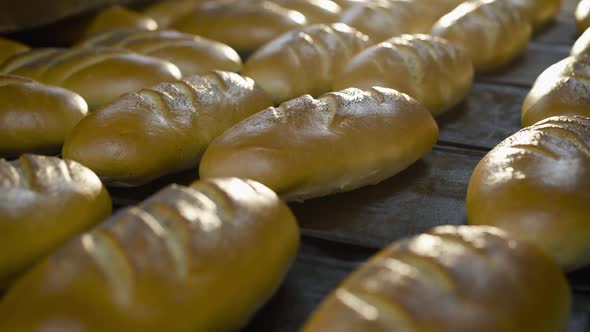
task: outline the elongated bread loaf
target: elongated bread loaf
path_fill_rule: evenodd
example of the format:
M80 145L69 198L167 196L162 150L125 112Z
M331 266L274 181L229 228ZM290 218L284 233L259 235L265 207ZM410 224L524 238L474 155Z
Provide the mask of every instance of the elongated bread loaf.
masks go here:
M590 181L590 118L575 116L570 117L552 117L524 129L502 142L481 161L474 172L468 189L467 208L469 223L479 225L491 225L504 229L516 237L530 241L542 248L566 270L572 270L590 264Z
M305 95L255 114L231 128L213 142L206 151L200 165L200 178L209 178L221 176L235 176L253 179L267 185L286 200L301 200L354 189L367 185L375 184L402 171L430 151L438 137L438 126L428 111L408 96L387 88L376 87L365 91L354 88L325 94L317 99Z
M590 29L588 29L577 39L573 46L571 50L570 55L574 56L589 55L590 55Z
M297 11L304 15L308 24L333 23L339 20L342 9L338 4L331 0L273 0L271 1L285 8Z
M8 282L27 269L39 259L47 255L53 250L78 233L82 232L98 223L111 214L111 203L109 195L96 175L86 168L75 162L58 158L27 154L10 163L0 158L0 288L6 286Z
M4 62L7 59L13 56L18 53L29 51L30 47L21 43L8 39L0 37L0 63Z
M581 0L578 4L575 11L575 15L577 27L579 31L584 31L589 28L590 28L590 0Z
M257 51L246 61L242 74L252 78L266 91L271 94L276 104L306 94L318 96L331 90L336 76L353 56L369 45L369 38L355 29L340 23L329 25L320 24L289 32L274 40Z
M508 64L524 51L531 35L531 26L521 10L514 6L510 0L473 0L465 2L443 17L434 25L431 34L446 39L457 46L464 48L474 64L477 72L493 70Z
M66 136L87 112L88 108L86 102L77 94L62 88L42 84L28 78L0 74L0 156L9 157L16 156L26 152L47 153L56 153L60 151Z
M158 29L158 24L154 19L143 14L120 6L112 6L100 12L92 19L87 28L85 35L87 36L91 36L97 33L102 33L106 31L121 29L135 29L147 31L152 31Z
M217 70L239 72L242 67L242 60L235 50L224 44L211 40L193 35L170 30L150 31L131 29L120 29L112 30L96 35L82 42L81 47L107 47L124 48L142 54L166 60L176 65L184 76L200 75L212 70Z
M555 18L559 12L561 7L561 0L511 0L514 5L521 10L524 14L529 20L534 28L538 28L546 24L550 21Z
M203 4L195 11L189 15L185 15L172 22L170 28L219 41L228 45L243 54L248 54L270 41L291 30L300 28L308 23L302 13L284 8L270 1L252 1L244 0L238 1L232 0L226 1L218 0Z
M244 325L252 314L268 299L279 285L295 256L299 242L298 228L294 218L286 205L269 189L253 181L234 179L218 179L199 182L189 187L174 185L167 187L138 206L124 209L93 230L78 237L38 264L9 290L0 305L0 330L26 332L50 331L119 332L158 332L233 331Z
M554 116L563 115L581 115L590 116L590 81L587 76L590 71L590 55L579 55L581 56L569 57L553 65L547 69L538 77L523 104L521 121L523 126L530 126L541 120Z
M418 35L402 35L365 49L350 60L334 81L334 90L339 90L349 87L356 87L362 89L367 89L373 86L379 86L392 88L409 95L420 102L430 110L433 115L438 115L454 106L465 97L471 86L474 74L473 65L463 49L458 48L440 38L420 34Z
M377 254L355 271L325 299L304 327L301 332L356 332L360 331L447 332L471 331L486 332L521 332L526 331L547 332L566 331L571 303L571 298L567 281L557 266L536 247L517 241L507 234L493 227L442 226L422 234L397 241Z
M180 78L181 74L179 69L172 63L159 59L134 53L124 50L109 48L85 48L63 49L45 48L47 49L37 49L15 55L0 65L0 73L4 73L29 77L44 83L63 87L71 90L81 95L86 101L91 110L112 101L120 95L162 82L172 81Z
M205 2L217 1L219 0L167 0L155 2L145 7L142 11L144 14L154 19L158 24L159 28L166 28L170 26L172 22L183 16L190 15L193 13Z
M228 128L249 116L272 105L272 101L252 80L233 73L216 71L202 76L193 76L174 83L164 83L123 96L111 104L87 116L75 127L65 143L62 152L64 157L78 161L95 171L103 180L113 185L128 186L141 185L164 175L196 167L202 154L209 143Z

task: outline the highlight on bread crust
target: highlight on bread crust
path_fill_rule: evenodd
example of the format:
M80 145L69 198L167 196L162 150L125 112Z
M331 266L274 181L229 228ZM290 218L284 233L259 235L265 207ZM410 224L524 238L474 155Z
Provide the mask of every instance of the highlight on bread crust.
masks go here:
M456 47L440 38L427 35L402 35L365 49L351 59L334 81L333 90L339 90L349 87L367 89L373 86L379 86L391 88L407 94L423 104L436 116L453 107L465 97L471 86L474 74L473 66L470 60L462 49Z
M579 31L583 31L587 30L590 26L590 0L581 0L578 4L575 11L575 15L577 27Z
M571 56L575 56L590 55L590 29L588 29L577 39L572 48L570 54Z
M278 107L270 107L244 120L226 131L209 145L200 163L200 177L205 178L235 176L252 179L268 186L286 200L303 200L349 190L377 183L402 171L430 151L437 139L438 127L431 114L422 106L408 96L391 89L375 87L365 91L354 88L325 94L317 99L307 95L285 102Z
M108 193L96 175L90 170L75 162L54 157L25 154L18 159L10 162L0 158L0 288L4 287L16 277L42 258L74 236L92 227L111 214L111 201Z
M433 332L478 331L485 332L515 332L528 331L549 332L566 331L571 305L571 296L567 281L557 266L537 248L516 240L500 230L492 227L452 226L442 226L425 233L397 241L374 256L345 279L343 283L328 296L314 313L303 328L301 332L319 332L334 331L343 332L370 331Z
M120 49L108 48L75 48L71 49L39 48L13 56L0 65L0 73L17 75L29 77L44 83L64 87L81 95L86 101L91 110L108 103L123 94L162 82L179 79L181 75L179 69L170 62Z
M273 97L276 104L308 93L314 97L330 91L336 76L350 59L368 45L369 38L355 29L340 23L328 25L319 24L288 32L257 50L246 62L242 73L251 78Z
M157 23L159 28L162 29L168 28L174 21L179 19L184 16L190 15L194 12L204 3L219 0L167 0L163 1L158 1L150 4L144 8L143 7L142 13L154 19Z
M86 30L85 36L89 37L95 34L118 29L134 29L146 31L153 31L158 29L158 24L154 19L141 13L129 9L124 7L115 5L101 11L92 19Z
M84 47L106 47L123 48L141 54L166 60L176 65L184 76L200 75L212 70L239 72L242 67L242 61L237 52L225 44L201 37L171 30L148 31L133 29L118 29L97 34L83 41L79 46Z
M80 162L93 170L106 182L112 185L133 186L144 184L161 176L197 167L200 157L209 143L216 137L241 120L271 105L273 101L252 80L234 73L215 71L201 76L194 76L170 83L163 83L122 96L111 104L88 115L76 126L66 140L62 152L65 157Z
M561 8L561 0L511 0L513 5L520 9L523 13L525 17L527 17L534 28L539 28L545 25L552 20L557 16Z
M170 28L212 39L226 44L242 54L249 54L268 42L289 31L303 27L308 23L302 13L282 7L271 1L225 0L218 0L205 3L189 15L181 16L171 24Z
M30 47L24 44L8 39L0 37L0 64L9 58L16 54L30 50Z
M54 86L45 85L24 77L0 74L0 156L7 157L17 156L23 153L56 153L60 151L66 136L77 123L86 115L88 108L84 99L77 94L68 90Z
M299 233L296 221L289 209L271 190L251 180L229 179L215 179L198 182L189 187L170 185L137 206L124 209L94 229L74 239L34 267L10 289L0 304L0 330L25 332L42 331L81 331L92 332L115 331L171 331L180 332L236 330L244 325L255 311L268 299L279 285L295 257L299 243Z
M508 64L524 51L531 35L531 26L521 10L514 6L510 0L472 0L463 3L441 18L434 26L431 33L436 36L446 39L458 47L462 47L473 61L476 71L480 72L493 70Z
M590 71L590 55L581 55L579 56L569 57L551 66L542 73L536 80L531 90L527 96L523 104L522 109L521 121L523 126L530 126L542 120L553 116L564 115L579 115L590 116L590 82L588 74Z
M590 199L588 189L590 185L590 118L578 116L550 117L532 126L523 129L499 144L479 163L472 176L467 195L467 209L469 224L490 225L504 229L514 237L529 241L544 249L561 266L568 271L590 264Z
M297 11L304 15L308 24L332 23L340 21L339 20L342 9L338 4L331 0L270 0L273 2L285 8Z

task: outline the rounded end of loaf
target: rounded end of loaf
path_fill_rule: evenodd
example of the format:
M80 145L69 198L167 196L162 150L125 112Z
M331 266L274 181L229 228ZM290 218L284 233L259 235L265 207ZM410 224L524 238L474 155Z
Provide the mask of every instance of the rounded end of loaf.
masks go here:
M111 30L126 28L131 28L149 31L153 31L158 29L158 23L150 17L138 12L126 8L121 6L113 6L102 11L94 17L86 30L85 36L89 36Z
M305 332L343 331L402 331L406 332L429 331L522 331L531 329L546 332L565 330L568 322L571 298L567 280L556 264L535 247L518 241L501 230L491 227L457 226L442 226L422 234L397 241L375 255L345 279L322 303L301 330Z
M587 30L590 26L590 0L581 0L578 4L575 10L575 15L576 23L578 30L582 32Z
M558 14L561 8L561 0L511 0L512 4L519 9L520 9L523 14L529 21L534 29L537 30L551 22Z
M467 211L469 223L475 225L490 225L503 229L516 238L528 241L541 248L558 263L564 270L569 271L590 264L590 223L587 217L590 213L587 189L590 184L590 118L578 116L560 116L546 119L532 126L523 129L501 143L483 158L474 171L467 191Z
M21 77L0 74L0 156L15 156L25 153L54 153L59 152L65 139L74 126L87 114L88 107L84 99L74 92L58 87L41 84L33 80Z

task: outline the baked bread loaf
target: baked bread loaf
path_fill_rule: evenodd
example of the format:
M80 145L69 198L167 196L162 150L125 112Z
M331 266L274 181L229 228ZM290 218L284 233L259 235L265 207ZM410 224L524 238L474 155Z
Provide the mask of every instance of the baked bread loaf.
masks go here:
M0 74L0 156L7 157L17 156L25 152L48 153L56 153L60 151L66 136L75 125L86 115L88 108L86 102L77 94L62 88L42 84L28 78Z
M135 29L147 31L152 31L158 29L158 24L154 19L143 14L120 6L112 6L98 13L90 22L86 30L86 36L91 36L97 33L120 29Z
M317 99L305 95L284 103L277 107L271 107L248 118L228 130L210 144L203 157L200 166L200 178L211 178L221 176L235 176L252 179L268 186L285 199L298 201L353 189L377 183L402 171L431 150L437 139L438 127L430 113L413 99L392 89L375 87L365 91L354 88L325 94Z
M144 184L158 177L184 170L195 168L195 174L200 157L209 143L228 128L245 118L272 105L272 101L252 80L233 73L216 71L200 76L194 76L172 83L164 83L123 96L114 102L84 118L73 130L66 140L62 152L64 157L78 161L95 171L103 180L113 185L124 186L134 186Z
M218 0L203 4L195 11L189 15L185 15L172 22L170 27L180 31L197 35L219 41L228 45L243 54L249 54L261 46L281 35L291 30L300 28L307 24L305 17L299 12L284 8L270 1L252 1L244 0L238 1L232 0L228 1Z
M474 0L465 2L443 17L434 25L431 34L446 39L457 46L464 48L474 64L476 71L480 72L493 70L508 64L524 51L531 36L531 26L521 10L514 6L510 0Z
M528 19L534 28L540 27L546 24L557 16L560 10L561 6L561 0L511 0L514 5L521 10Z
M473 79L473 65L463 49L459 49L442 39L426 35L419 34L415 35L404 35L392 38L384 42L365 49L350 60L334 81L334 90L341 90L348 87L367 89L373 86L379 86L391 88L407 94L423 104L436 116L448 110L462 100L470 89Z
M575 15L577 27L579 31L584 31L590 27L590 0L581 0L578 4L575 11Z
M109 195L96 175L78 163L53 157L26 154L11 162L0 158L0 288L4 287L18 275L27 269L38 260L51 252L76 234L84 231L105 219L111 212L111 203Z
M332 90L335 77L353 56L368 46L369 38L355 29L340 23L329 25L318 24L289 32L274 40L258 50L246 61L242 73L251 78L273 97L276 104L306 94L316 96Z
M308 24L333 23L339 21L342 9L338 4L331 0L273 0L271 1L285 8L297 11L304 15Z
M167 0L165 1L159 1L149 5L142 10L144 14L154 19L158 24L159 28L168 28L174 20L186 15L190 15L198 9L204 2L219 1L217 0Z
M142 54L166 60L176 65L184 76L200 75L212 70L218 70L238 72L242 67L242 60L235 50L224 44L204 38L171 30L148 31L132 29L119 29L97 34L81 43L81 47L111 47L127 49Z
M542 248L566 270L571 270L590 264L590 194L588 190L590 183L590 118L575 116L551 117L518 132L495 147L476 167L469 185L467 199L467 210L469 223L477 225L492 225L503 229L518 238L530 241Z
M590 116L590 81L587 74L590 69L590 55L579 55L581 56L569 57L553 65L544 71L537 79L531 90L523 103L521 120L523 127L530 126L542 120L553 116L564 115L581 115Z
M589 55L590 55L590 30L586 30L576 41L573 46L571 50L570 55L574 56Z
M108 48L81 48L67 49L41 48L15 55L0 65L0 73L10 74L29 77L44 83L64 87L81 95L86 101L91 110L110 102L122 94L161 82L177 80L181 77L180 70L172 63L159 59L130 52L125 50Z
M397 241L377 254L350 275L326 298L303 328L301 332L403 331L440 332L474 331L483 332L519 332L526 331L547 332L566 331L571 303L571 295L566 279L557 266L536 247L518 241L498 229L490 227L442 226L422 234Z
M197 183L189 187L171 185L137 206L124 209L93 230L76 238L34 267L10 289L0 305L0 330L26 332L40 331L129 332L137 331L156 332L232 331L242 327L250 317L272 294L279 285L295 256L300 241L296 221L286 205L269 189L253 181L234 179L216 179Z
M0 37L0 63L4 62L7 59L13 56L18 53L29 51L30 47L21 43L8 39Z

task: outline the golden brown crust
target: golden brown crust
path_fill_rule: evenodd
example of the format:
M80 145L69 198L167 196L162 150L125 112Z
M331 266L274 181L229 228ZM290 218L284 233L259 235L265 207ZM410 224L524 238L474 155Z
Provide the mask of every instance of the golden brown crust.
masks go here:
M389 331L412 332L453 332L457 331L506 332L536 331L549 332L566 331L571 301L567 281L557 266L536 248L516 241L500 230L491 227L443 226L426 233L398 241L381 251L349 276L320 306L301 331L308 332Z
M575 15L577 27L579 31L586 31L590 26L590 0L581 0L578 4L575 11Z
M307 24L305 17L299 12L284 8L270 1L252 1L218 0L201 5L198 10L188 15L182 16L173 22L170 27L177 30L201 36L222 42L242 53L250 53L261 46L288 31L299 28Z
M143 13L152 18L158 23L159 28L168 28L172 22L185 15L189 15L198 9L203 3L213 1L211 0L167 0L163 1L159 1L149 5L142 10Z
M457 46L464 48L474 64L477 72L494 70L511 62L525 49L531 35L531 26L521 10L514 6L510 0L474 0L465 2L443 17L435 24L432 30L433 35L446 39Z
M577 115L590 116L590 81L588 73L590 73L590 55L581 55L574 57L569 57L553 65L544 71L537 79L531 90L524 101L522 109L521 121L523 126L530 126L542 120L553 116L566 115Z
M95 229L75 239L35 267L10 290L0 305L0 330L26 332L46 330L95 332L110 331L176 331L181 332L234 330L242 326L257 309L268 299L279 284L296 254L299 241L297 224L287 206L269 189L250 180L228 179L217 179L199 182L189 187L170 185L138 206L122 210Z
M559 12L561 7L561 0L511 0L513 4L523 12L524 16L528 18L534 28L538 28L543 26L555 18Z
M464 98L471 86L473 79L473 67L465 52L442 39L426 35L402 35L365 49L351 59L334 81L333 90L339 90L349 87L367 89L373 86L379 86L391 88L407 94L420 102L436 116L451 108Z
M30 50L30 47L21 43L4 38L0 37L0 64L9 58L16 54Z
M227 45L201 37L171 30L147 31L132 29L119 29L97 34L81 43L81 47L110 47L127 49L137 53L166 60L176 65L184 76L200 75L212 70L239 72L242 67L242 61L237 52Z
M277 104L283 101L298 97L304 94L309 94L315 97L332 90L333 80L349 60L368 45L369 40L367 36L341 23L329 25L319 24L288 32L256 51L246 62L243 70L243 74L254 79L261 87L271 95Z
M271 107L250 117L231 128L209 145L203 157L200 167L200 178L210 178L222 176L237 176L261 182L277 192L283 198L289 200L302 200L342 191L348 191L363 186L377 183L403 170L427 153L436 142L438 131L437 125L428 111L409 97L390 89L375 87L365 92L354 88L325 94L317 99L307 95L286 102L277 107Z
M498 145L480 162L473 174L469 187L467 199L468 220L471 224L495 226L504 229L514 237L530 241L542 248L566 270L570 270L590 264L590 211L590 195L588 191L590 184L590 118L575 116L569 117L553 117L521 130Z
M134 53L125 50L109 48L75 48L71 49L37 49L15 55L0 65L0 73L18 75L30 77L44 83L63 87L71 90L81 95L86 101L91 110L110 102L122 94L133 91L162 82L174 80L180 78L180 71L176 66L169 62L163 60Z
M304 15L308 24L332 23L340 21L339 20L342 9L338 4L331 0L270 0L284 8L297 11Z
M26 154L11 163L0 158L0 287L4 287L12 279L73 236L93 226L108 216L111 211L111 202L108 193L96 175L78 163L57 158Z
M225 130L250 115L272 105L271 99L249 79L234 73L215 71L202 76L194 76L172 83L164 83L123 96L111 104L90 114L77 125L66 141L62 152L65 157L78 161L92 169L104 180L115 185L139 185L166 174L197 167L199 160L207 145Z
M66 136L70 131L87 112L88 106L82 97L66 89L42 84L28 78L0 74L0 156L9 157L15 156L25 153L55 153L59 152Z
M97 14L91 21L86 30L85 36L91 36L95 34L118 29L135 29L147 31L152 31L158 29L158 25L156 21L150 17L145 15L120 6L112 6Z

